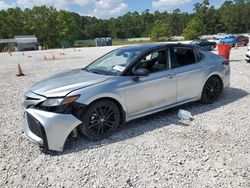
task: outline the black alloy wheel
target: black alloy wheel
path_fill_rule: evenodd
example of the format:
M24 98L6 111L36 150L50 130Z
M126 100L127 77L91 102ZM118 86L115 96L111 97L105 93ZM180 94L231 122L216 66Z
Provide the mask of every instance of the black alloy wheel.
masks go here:
M210 104L216 101L219 97L222 92L223 88L221 81L218 77L214 76L210 78L209 78L206 83L203 89L201 100L202 103L206 104Z
M93 103L90 106L84 114L82 118L83 123L80 127L81 130L83 134L87 136L90 140L97 140L105 138L109 136L116 130L119 125L120 121L120 113L118 108L116 104L111 101L107 100L102 100Z

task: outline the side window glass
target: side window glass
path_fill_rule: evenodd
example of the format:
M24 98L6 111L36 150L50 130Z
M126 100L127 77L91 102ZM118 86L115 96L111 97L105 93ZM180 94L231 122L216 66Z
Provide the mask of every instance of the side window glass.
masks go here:
M203 60L204 58L204 54L203 56L200 52L196 51L195 52L197 62L199 62Z
M193 64L196 63L196 57L193 49L192 48L182 47L174 47L173 52L174 52L173 54L175 61L172 62L171 67L174 68L181 67L187 65Z
M166 70L168 66L168 59L166 50L161 50L163 51L158 51L152 52L141 59L135 66L132 71L137 70L135 69L143 68L147 69L150 73L153 73L161 71Z
M153 52L151 56L152 59L157 58L158 58L159 54L159 52Z

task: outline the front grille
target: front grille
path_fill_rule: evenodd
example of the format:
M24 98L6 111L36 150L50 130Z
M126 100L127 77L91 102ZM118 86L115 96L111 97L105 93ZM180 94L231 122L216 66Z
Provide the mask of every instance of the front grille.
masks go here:
M36 135L42 139L44 143L44 146L47 147L47 140L44 128L43 127L40 122L33 117L33 116L28 113L27 114L27 119L29 127L32 133Z

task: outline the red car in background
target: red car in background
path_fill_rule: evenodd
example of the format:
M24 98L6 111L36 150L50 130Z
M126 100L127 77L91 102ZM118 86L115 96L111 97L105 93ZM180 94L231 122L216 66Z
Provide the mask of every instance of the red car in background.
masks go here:
M249 42L249 38L245 36L241 35L236 36L237 38L237 45L247 46Z

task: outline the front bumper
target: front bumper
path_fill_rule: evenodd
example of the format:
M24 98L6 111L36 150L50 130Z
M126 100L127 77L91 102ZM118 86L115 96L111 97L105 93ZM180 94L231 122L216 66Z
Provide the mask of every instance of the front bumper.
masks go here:
M31 108L27 108L25 112L25 115L23 129L24 136L26 137L34 143L38 145L43 147L47 147L49 150L62 151L63 151L64 144L68 136L74 128L75 128L82 123L81 121L71 114L61 114L50 112L40 110Z

